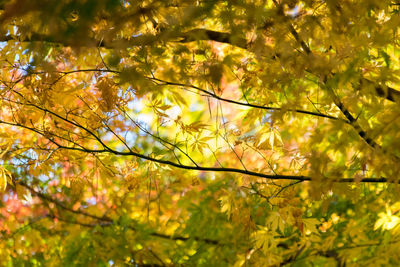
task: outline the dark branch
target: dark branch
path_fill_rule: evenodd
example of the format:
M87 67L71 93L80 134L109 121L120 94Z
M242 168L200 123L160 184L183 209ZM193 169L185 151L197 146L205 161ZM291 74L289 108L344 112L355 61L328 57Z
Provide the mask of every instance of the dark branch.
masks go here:
M243 38L236 36L232 35L231 33L221 32L211 30L201 29L194 29L192 30L187 32L180 35L179 37L183 39L179 40L182 42L189 42L201 40L207 40L214 41L222 43L226 43L235 46L246 49L247 47L247 40Z
M157 34L144 34L129 38L130 39L118 39L110 41L99 40L89 37L83 40L74 38L65 38L62 36L55 36L37 33L33 33L28 36L14 36L7 34L0 37L0 42L6 42L14 40L21 42L45 42L59 44L66 46L79 47L102 47L111 49L118 47L130 47L151 45L155 43L168 41L185 43L190 42L203 40L231 44L231 45L246 49L247 47L247 40L243 38L234 36L231 33L214 31L205 29L193 29L186 32L170 32L168 31Z
M149 34L145 34L129 38L131 39L119 39L111 41L99 40L89 37L84 40L74 38L66 39L61 36L59 37L36 33L32 33L29 37L13 36L9 34L0 36L0 42L7 42L13 40L21 42L46 42L60 44L65 46L80 47L102 47L111 49L114 48L144 46L160 42L170 41L184 43L203 40L207 41L212 41L229 44L244 49L248 49L248 43L246 39L227 32L222 32L204 29L193 29L186 32L162 32L156 35ZM383 97L388 100L394 102L400 102L400 91L388 86L383 87L377 83L375 83L364 78L361 80L372 83L378 96ZM312 52L308 45L302 40L292 24L289 24L288 29L293 36L307 54L311 54ZM290 19L283 14L288 21Z
M100 153L109 153L122 156L132 156L153 162L167 165L181 169L190 170L212 172L217 172L234 173L275 180L281 180L308 181L312 181L312 177L300 175L288 175L266 174L258 172L236 168L216 167L207 167L181 164L168 160L159 159L143 154L132 151L120 151L107 147L101 150L77 147L69 147L58 143L48 137L43 133L33 128L15 123L7 122L0 120L0 123L23 128L36 132L49 140L58 147L57 148L95 154ZM364 178L358 182L379 183L396 182L385 178ZM348 183L356 182L357 180L353 178L327 178L326 180L331 182Z
M376 94L380 97L382 97L392 102L400 103L400 91L397 90L389 86L382 86L369 80L365 78L361 78L360 81L360 88L357 89L361 89L362 85L367 84L367 85L371 85L374 87Z
M382 150L382 147L378 144L371 138L367 134L361 127L354 117L353 117L349 111L343 104L339 98L335 93L332 88L327 85L327 78L325 75L324 79L324 83L326 88L332 97L333 102L347 119L350 125L356 130L358 134L369 146L373 148ZM289 21L289 29L291 33L296 40L301 46L304 51L309 55L314 54L309 47L299 35L292 24ZM283 6L278 4L276 0L272 0L278 9L278 14L284 17L287 21L289 20L285 15L283 11ZM385 96L384 91L379 85L374 84L379 96ZM390 91L388 89L388 94L386 95L386 99L390 94L392 100L394 100L393 96L394 92L389 94ZM371 83L368 79L363 79ZM395 156L396 160L398 158Z
M285 110L289 112L293 112L310 115L324 118L328 118L330 119L344 121L342 122L348 123L348 121L332 116L320 113L303 110L297 109L286 109L278 107L263 106L263 105L242 102L230 99L224 98L212 92L206 90L197 86L189 84L184 84L166 81L160 79L154 78L148 78L162 83L165 85L172 85L182 87L192 88L209 96L215 99L234 104L244 106L260 109L280 111Z
M172 82L160 79L153 77L144 77L144 78L155 82L160 85L169 85L181 87L186 88L190 88L205 94L205 95L213 98L218 100L233 104L254 108L266 110L284 111L293 112L325 118L341 121L345 123L349 123L348 120L343 119L339 118L329 115L321 113L304 110L298 109L289 109L278 107L274 107L256 104L255 103L243 102L238 101L226 98L223 97L199 87L191 84L187 84ZM105 69L83 69L81 70L64 71L56 72L65 76L70 74L84 72L102 72L107 73L121 74L121 71ZM33 74L45 74L42 72L38 72L36 73L30 73ZM19 82L20 80L15 81Z
M360 80L360 90L364 82L373 86L378 96L383 97L388 100L394 102L400 103L400 91L388 86L382 86L379 84L362 77ZM278 10L278 14L288 23L288 28L291 34L295 39L297 43L299 43L301 47L306 53L308 55L312 54L310 47L306 43L300 36L293 25L292 25L290 21L292 19L284 14L283 5L278 3L276 0L273 1ZM331 74L334 75L334 73Z

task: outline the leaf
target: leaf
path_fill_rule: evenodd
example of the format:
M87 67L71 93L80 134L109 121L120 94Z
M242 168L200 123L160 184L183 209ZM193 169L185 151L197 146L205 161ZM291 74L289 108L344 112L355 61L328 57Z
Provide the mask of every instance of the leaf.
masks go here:
M6 188L7 188L7 184L13 184L13 181L11 172L4 168L5 167L0 166L0 192L5 192Z
M0 192L4 192L6 190L7 184L7 179L6 174L3 168L0 167Z
M275 136L275 133L273 132L271 132L269 138L269 143L271 147L272 151L274 147Z
M28 189L23 186L19 184L16 184L16 190L18 198L23 201L29 204L32 203L32 198L31 193Z
M304 231L306 235L313 234L311 233L318 234L317 224L318 225L321 223L315 218L303 218L302 220L304 227Z
M230 199L229 196L223 196L218 199L220 203L221 207L221 212L226 213L228 217L228 220L231 216L232 212L232 204Z
M268 222L270 225L272 230L274 231L278 231L283 232L286 224L285 220L284 220L279 212L272 212L268 217Z
M390 67L391 61L390 56L383 50L381 49L380 48L379 53L384 59L385 63L387 67Z
M379 219L376 222L374 226L374 230L376 230L380 228L382 228L382 230L390 230L397 226L398 225L400 221L400 217L393 215L392 214L390 210L391 209L387 209L387 212L382 212L378 214Z
M267 131L262 133L257 144L257 146L261 146L266 142L268 142L269 146L270 148L271 146L271 150L274 150L274 146L277 144L278 145L283 145L282 139L280 134L278 130L275 129L271 129Z

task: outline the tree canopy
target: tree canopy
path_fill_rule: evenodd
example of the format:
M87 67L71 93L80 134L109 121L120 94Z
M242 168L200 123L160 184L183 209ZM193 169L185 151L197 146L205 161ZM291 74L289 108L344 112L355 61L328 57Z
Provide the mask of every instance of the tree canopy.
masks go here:
M0 266L370 266L396 266L400 264L400 186L400 40L398 31L400 4L393 0L263 0L147 0L143 1L121 0L1 0L0 5Z

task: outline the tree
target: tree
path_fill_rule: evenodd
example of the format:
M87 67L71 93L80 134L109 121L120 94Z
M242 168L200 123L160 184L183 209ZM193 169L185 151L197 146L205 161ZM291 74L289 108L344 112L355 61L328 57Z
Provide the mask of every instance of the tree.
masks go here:
M61 0L57 1L15 0L0 2L1 77L0 148L1 229L0 256L3 266L263 266L398 265L400 237L399 215L400 140L399 37L399 4L395 1L313 1L307 0L237 1L189 0L173 1Z

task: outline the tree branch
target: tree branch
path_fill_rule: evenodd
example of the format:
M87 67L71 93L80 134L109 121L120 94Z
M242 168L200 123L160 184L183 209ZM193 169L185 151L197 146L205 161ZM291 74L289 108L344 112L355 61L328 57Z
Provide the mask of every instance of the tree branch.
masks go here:
M175 42L184 43L203 40L208 41L213 41L227 44L248 50L249 48L246 39L232 34L233 33L215 31L206 29L193 29L186 32L162 32L156 35L149 34L145 34L129 38L130 39L119 39L111 41L99 40L89 37L84 40L74 38L68 39L60 37L56 37L49 35L37 33L32 33L28 36L23 37L19 36L14 36L7 34L0 37L0 42L7 42L13 40L21 42L46 42L60 44L65 46L80 47L102 47L110 49L116 48L127 47L144 46L153 44L159 42L171 41ZM388 100L394 102L400 102L400 91L388 86L384 87L367 79L363 78L360 80L372 83L378 96L383 97ZM293 36L300 44L304 51L308 54L312 53L308 45L302 40L292 24L289 24L288 29ZM289 19L286 15L282 14L288 21Z
M78 40L75 38L66 39L61 36L53 36L45 34L36 33L32 33L28 36L15 36L8 34L0 36L0 42L16 41L21 42L45 42L59 44L64 46L79 47L102 47L110 49L118 47L126 47L145 46L160 42L170 41L174 42L185 43L203 40L208 41L212 41L229 44L237 47L247 49L247 40L243 38L234 36L230 33L203 29L193 29L186 32L180 32L164 31L158 34L143 34L133 37L128 38L130 39L123 38L110 41L103 40L99 40L89 37L83 40Z
M329 115L321 113L298 109L289 109L278 107L273 107L251 103L242 102L226 98L223 97L199 87L191 84L186 84L168 81L161 79L153 77L144 76L143 78L153 81L160 85L169 85L186 88L191 88L195 90L205 94L205 95L221 101L237 105L266 110L284 111L293 112L325 118L344 122L345 123L349 123L348 120L343 119L339 118ZM101 72L108 73L121 74L121 71L105 69L80 69L82 70L62 71L56 71L56 73L64 74L64 76L75 73L86 72ZM33 74L44 74L44 72L34 72ZM20 80L15 81L20 83Z
M274 180L291 180L304 182L305 181L313 181L312 177L301 175L287 175L267 174L254 171L235 168L219 167L215 167L197 166L180 164L169 160L158 159L150 156L132 151L119 151L107 147L101 150L77 147L71 147L59 144L36 129L23 125L0 120L0 124L4 124L24 128L28 130L36 132L49 140L59 148L62 149L78 151L86 153L98 154L99 153L109 153L122 156L132 156L161 164L167 165L181 169L190 170L212 172L234 173L263 178ZM390 182L394 183L394 181L383 178L363 178L358 182L379 183L385 183ZM351 183L357 180L353 178L326 178L327 181L343 183Z
M345 120L333 116L315 112L297 109L286 109L278 107L263 106L263 105L242 102L230 99L224 98L212 92L206 90L197 86L189 84L184 84L172 82L167 81L156 78L148 78L155 81L159 81L165 85L172 85L181 87L185 87L192 88L209 96L215 99L223 101L229 103L244 106L260 109L267 110L283 111L283 110L291 112L293 112L310 115L324 118L328 118L334 120L339 120L348 123L347 120Z
M347 119L350 125L356 130L358 134L367 144L373 148L382 150L382 147L374 141L374 140L367 136L367 134L361 127L345 106L343 104L339 98L335 93L332 88L327 85L327 78L325 75L324 79L324 83L327 89L331 95L334 103L339 109L342 113ZM312 55L313 53L307 44L302 40L292 24L289 21L289 29L291 33L296 40L300 44L302 48L308 55ZM390 95L390 100L394 101L393 95L397 94L388 90L386 95L385 92L380 85L374 84L377 92L379 96L386 96L387 99ZM287 20L289 20L284 13L282 5L278 4L276 0L272 0L278 9L278 13L282 16ZM372 82L364 78L363 79L371 84ZM394 155L395 159L399 159L398 157Z

